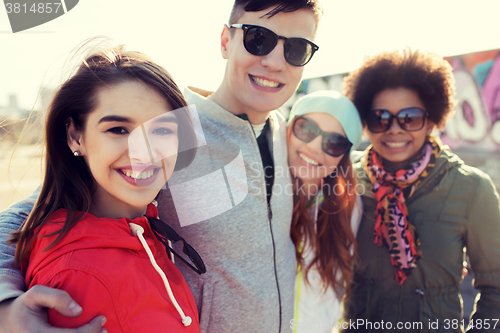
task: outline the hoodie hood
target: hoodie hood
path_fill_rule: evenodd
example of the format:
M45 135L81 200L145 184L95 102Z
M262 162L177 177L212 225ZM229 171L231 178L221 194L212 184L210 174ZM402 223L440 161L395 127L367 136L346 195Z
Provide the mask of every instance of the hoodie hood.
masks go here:
M32 280L39 267L44 267L50 262L67 253L78 250L96 248L120 248L138 252L138 256L148 257L140 241L132 232L128 223L133 223L139 225L151 234L152 232L147 219L145 216L133 219L124 218L120 219L115 219L99 218L87 213L85 216L85 223L81 223L77 222L59 242L47 252L46 248L56 239L57 235L45 236L58 231L62 228L66 219L67 210L61 209L56 211L44 225L33 244L29 258L29 264L25 274L25 279L27 283ZM154 205L150 204L147 208L146 215L150 217L158 217L158 211ZM148 244L152 252L156 253L155 243L148 239ZM103 223L106 223L106 228L103 228Z
M161 246L156 239L146 216L157 218L158 214L156 207L151 203L147 208L146 215L132 220L127 218L118 219L98 218L90 214L84 215L85 223L77 222L59 242L50 250L45 250L58 235L49 235L61 229L66 219L67 210L62 209L57 211L53 214L48 222L44 224L32 247L26 278L27 285L42 267L46 266L52 261L70 252L80 250L113 248L117 249L133 251L134 255L148 258L155 271L160 275L170 300L178 313L184 326L190 326L192 322L191 317L186 316L176 299L166 275L157 263L155 257ZM146 240L144 234L149 235Z

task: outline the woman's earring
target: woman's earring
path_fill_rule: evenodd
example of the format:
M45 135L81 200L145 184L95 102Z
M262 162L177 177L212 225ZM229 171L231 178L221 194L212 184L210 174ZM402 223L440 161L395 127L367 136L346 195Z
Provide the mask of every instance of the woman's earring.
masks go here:
M73 154L75 157L79 157L81 154L79 150L77 150L73 152Z

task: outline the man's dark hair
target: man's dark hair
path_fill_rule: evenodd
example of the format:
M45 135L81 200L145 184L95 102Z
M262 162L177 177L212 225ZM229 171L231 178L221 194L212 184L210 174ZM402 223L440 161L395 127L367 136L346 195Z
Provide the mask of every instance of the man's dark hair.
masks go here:
M293 12L304 8L312 10L314 13L318 22L321 17L323 12L318 0L235 0L229 19L229 24L235 24L242 15L246 12L256 12L265 10L271 8L271 10L264 15L270 18L281 12Z

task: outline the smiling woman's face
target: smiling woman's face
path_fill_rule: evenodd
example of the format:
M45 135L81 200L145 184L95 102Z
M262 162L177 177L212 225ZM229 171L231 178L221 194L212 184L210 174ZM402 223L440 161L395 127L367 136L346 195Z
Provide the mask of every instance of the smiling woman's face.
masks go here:
M290 129L288 132L288 159L291 174L302 181L305 186L315 185L317 189L322 179L331 174L335 170L343 155L336 157L326 154L322 148L322 135L319 135L309 143L299 140L294 134ZM339 121L331 115L323 113L311 113L303 116L314 122L319 128L325 132L337 133L345 137L345 133Z
M434 126L427 118L422 129L415 131L407 131L401 128L396 119L393 119L392 123L387 131L380 133L374 133L369 131L366 126L364 130L365 134L372 144L374 150L384 159L384 164L394 171L396 171L406 166L417 158L424 144L427 137L432 131ZM413 107L417 107L426 110L416 91L400 87L395 89L386 89L376 95L372 104L372 110L377 109L381 109L388 110L391 114L396 115L403 109Z
M167 100L155 90L143 83L136 81L129 81L99 89L96 94L97 106L89 115L83 133L68 133L68 144L73 151L79 150L83 156L95 181L96 189L92 196L92 202L90 213L100 217L118 218L139 216L144 213L146 205L152 201L173 172L177 157L178 141L176 116Z

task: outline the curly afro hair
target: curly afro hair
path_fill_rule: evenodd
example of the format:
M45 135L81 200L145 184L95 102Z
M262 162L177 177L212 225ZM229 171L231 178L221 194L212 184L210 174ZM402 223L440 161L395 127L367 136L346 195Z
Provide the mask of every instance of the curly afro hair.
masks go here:
M365 59L361 67L351 72L344 79L343 86L344 94L353 101L359 112L363 125L365 125L368 113L371 109L375 96L383 90L402 87L415 91L425 107L429 115L428 119L439 128L443 128L449 116L453 115L455 104L455 82L451 66L445 59L433 53L406 49L386 52Z

